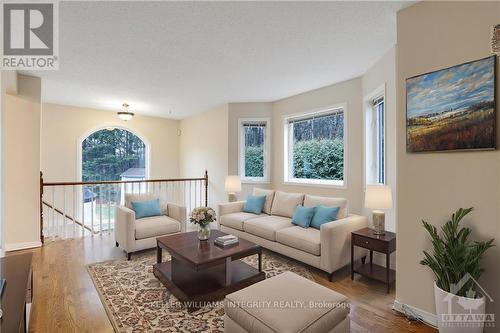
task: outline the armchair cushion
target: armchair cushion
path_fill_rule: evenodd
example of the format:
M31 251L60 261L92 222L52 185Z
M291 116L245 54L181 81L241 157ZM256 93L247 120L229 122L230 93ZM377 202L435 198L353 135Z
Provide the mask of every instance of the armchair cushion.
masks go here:
M160 206L159 199L153 199L155 200L141 201L132 201L131 204L133 209L135 213L136 219L141 219L139 218L158 216L162 215L161 209Z
M132 202L145 201L160 199L159 195L151 193L136 194L130 193L126 193L124 198L125 200L124 204L126 208L132 209ZM168 209L167 204L160 200L160 204L163 216L164 215L169 215L168 213Z
M162 215L163 216L147 217L136 220L135 231L135 235L136 239L141 239L164 235L167 234L179 232L181 231L181 223L169 217Z

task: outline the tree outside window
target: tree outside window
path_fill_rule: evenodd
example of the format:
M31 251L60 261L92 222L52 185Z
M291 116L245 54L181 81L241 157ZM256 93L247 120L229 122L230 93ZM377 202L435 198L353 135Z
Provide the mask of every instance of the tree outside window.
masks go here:
M300 116L287 119L286 124L286 129L288 132L288 150L286 150L288 166L287 174L285 175L286 181L308 183L317 183L324 184L343 185L344 179L344 113L343 109L333 109Z

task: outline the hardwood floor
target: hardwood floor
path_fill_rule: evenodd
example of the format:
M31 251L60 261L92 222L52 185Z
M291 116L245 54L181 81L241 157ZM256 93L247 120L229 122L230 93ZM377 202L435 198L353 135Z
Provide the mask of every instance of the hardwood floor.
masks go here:
M116 248L113 236L91 236L72 240L63 240L49 243L38 249L23 251L33 253L34 288L34 301L32 309L29 332L114 332L92 282L86 270L85 264L126 257L123 252ZM347 296L351 299L351 331L356 333L361 332L435 332L437 331L425 325L408 321L402 316L391 309L395 294L393 286L390 294L386 294L384 284L372 281L362 277L357 277L351 282L349 271L345 269L335 275L333 282L329 282L326 274L320 271L312 270L317 282Z

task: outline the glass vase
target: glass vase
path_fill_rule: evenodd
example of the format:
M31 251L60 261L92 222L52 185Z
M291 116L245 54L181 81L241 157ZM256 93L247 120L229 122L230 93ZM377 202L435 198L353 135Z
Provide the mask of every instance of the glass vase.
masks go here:
M210 237L210 231L211 233L210 225L208 224L204 226L198 226L198 239L204 241L209 239Z

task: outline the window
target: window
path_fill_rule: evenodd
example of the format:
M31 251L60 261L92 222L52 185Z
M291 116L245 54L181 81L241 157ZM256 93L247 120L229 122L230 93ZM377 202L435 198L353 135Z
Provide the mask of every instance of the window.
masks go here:
M118 128L110 128L96 131L83 140L81 148L82 154L82 181L105 181L128 180L140 180L146 178L146 145L139 137L127 130Z
M240 160L239 158L240 164L239 168L241 177L243 182L269 182L269 120L265 118L257 118L253 119L240 119L240 124L239 128L240 134L240 148L239 152Z
M385 103L384 94L383 92L376 95L376 97L366 99L367 103L366 114L366 136L365 148L366 170L366 180L367 184L385 184L386 180L386 169L385 124Z
M340 107L334 107L319 111L286 118L284 122L285 142L285 182L344 186L345 182L344 168L345 154L344 125L344 106Z

